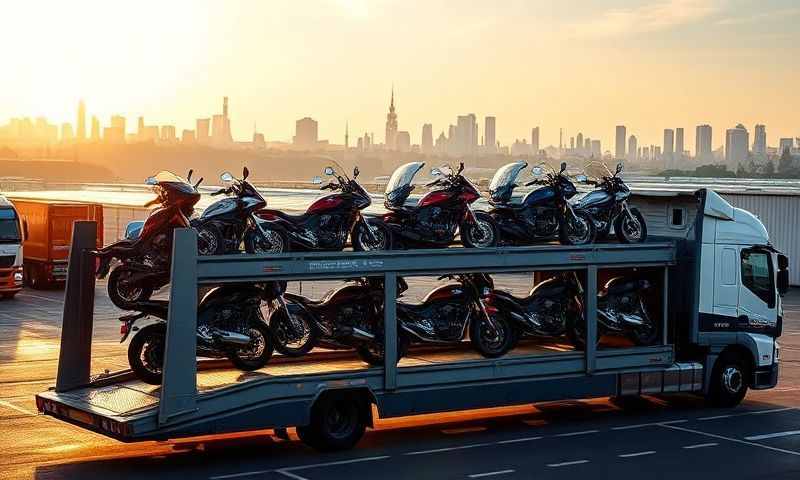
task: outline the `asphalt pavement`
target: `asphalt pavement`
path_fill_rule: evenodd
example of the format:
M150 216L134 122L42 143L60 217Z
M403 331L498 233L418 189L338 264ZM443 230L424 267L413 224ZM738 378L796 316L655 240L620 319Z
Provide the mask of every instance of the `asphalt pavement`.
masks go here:
M747 478L800 479L800 290L793 290L786 298L780 381L775 389L750 393L742 405L734 409L710 409L698 397L685 395L650 397L622 404L606 399L555 402L513 407L379 420L354 450L322 455L304 446L290 429L290 440L281 440L269 430L171 441L125 444L36 413L32 395L53 385L57 363L63 291L34 291L25 289L15 300L0 303L0 478L77 479L187 478L216 480L233 479L283 479L306 480L374 477L390 479L459 478L639 478ZM92 368L95 373L126 368L125 348L119 345L119 312L109 303L100 282L97 292ZM428 290L433 280L412 283L412 299ZM331 284L305 285L302 293L317 296ZM523 292L528 286L526 278L519 276L514 289Z

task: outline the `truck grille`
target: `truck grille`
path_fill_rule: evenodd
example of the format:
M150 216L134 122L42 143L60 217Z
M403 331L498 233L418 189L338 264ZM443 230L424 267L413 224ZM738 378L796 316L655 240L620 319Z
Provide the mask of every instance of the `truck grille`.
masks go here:
M0 256L0 268L9 268L13 266L14 265L15 257L14 255L3 255L5 256Z

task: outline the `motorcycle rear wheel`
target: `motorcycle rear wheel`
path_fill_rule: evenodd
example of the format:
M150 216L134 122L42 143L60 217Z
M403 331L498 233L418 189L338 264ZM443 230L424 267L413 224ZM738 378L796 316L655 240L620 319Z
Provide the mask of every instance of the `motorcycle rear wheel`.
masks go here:
M270 330L268 326L261 322L254 322L249 327L245 333L251 337L251 342L245 347L239 349L235 349L228 352L228 357L237 369L244 371L251 371L259 369L265 366L269 361L274 351L274 347Z
M109 297L113 304L119 308L127 310L135 307L136 303L143 301L149 300L153 293L153 288L141 285L131 285L130 277L136 273L132 270L124 265L122 265L112 270L108 278L107 288Z
M317 344L319 340L320 334L319 330L315 327L311 319L308 319L305 313L301 311L292 315L298 323L302 323L303 332L298 340L297 334L292 335L290 329L294 329L295 325L292 325L288 316L283 308L279 307L270 317L269 321L269 325L274 341L274 348L283 355L294 357L298 357L306 354L312 350Z
M166 324L161 322L146 326L137 332L132 339L128 348L128 358L129 364L136 377L147 384L158 385L162 383L163 366L166 338Z
M383 366L385 362L383 343L375 341L367 345L362 345L357 348L357 354L363 361L371 366ZM406 335L400 334L397 338L397 361L399 362L402 358L408 354L410 342Z
M464 221L459 227L459 231L462 243L465 247L472 248L489 248L497 246L499 238L499 230L495 220L488 213L482 212L474 212L476 223Z

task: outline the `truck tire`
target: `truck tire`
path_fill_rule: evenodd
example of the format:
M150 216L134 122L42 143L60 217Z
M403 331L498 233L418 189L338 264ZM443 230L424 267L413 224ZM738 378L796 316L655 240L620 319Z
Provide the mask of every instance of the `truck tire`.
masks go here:
M365 432L368 421L368 413L369 403L365 401L364 396L354 392L332 392L322 394L312 407L309 425L296 427L299 438L310 447L318 451L325 452L345 450L352 448L361 438Z
M745 398L749 385L750 373L748 363L741 355L735 352L725 352L717 360L712 371L708 393L706 397L711 406L729 408L737 405Z

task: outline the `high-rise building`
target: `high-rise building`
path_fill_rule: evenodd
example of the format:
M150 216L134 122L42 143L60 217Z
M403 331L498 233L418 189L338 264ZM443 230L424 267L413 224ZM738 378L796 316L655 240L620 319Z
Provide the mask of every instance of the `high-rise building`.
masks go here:
M735 128L726 130L725 157L725 162L727 167L732 171L736 171L740 165L745 165L748 159L749 147L749 133L742 124L738 124Z
M196 142L195 131L190 129L186 129L182 130L181 143L186 144L192 144Z
M663 146L663 152L664 166L667 168L672 168L674 164L673 162L674 158L674 136L675 132L671 129L664 129Z
M767 151L767 147L766 130L764 124L756 124L754 130L754 137L752 149L754 155L761 156L766 155Z
M588 137L586 137L584 143L584 149L585 155L590 156L591 156L591 139Z
M675 129L675 160L680 161L683 157L684 152L685 148L684 143L684 129L681 127Z
M398 131L396 138L396 150L400 152L409 152L411 149L410 133L407 131Z
M123 140L126 133L126 121L125 117L119 115L115 115L111 117L111 128L118 128L121 133Z
M492 116L485 117L484 138L484 145L486 153L490 153L491 154L496 152L497 145L496 140L496 117Z
M201 143L205 143L209 141L210 119L208 118L201 118L196 120L196 140Z
M96 116L92 116L91 119L91 138L90 136L91 141L96 142L100 141L100 124L98 119Z
M582 151L584 143L584 139L583 134L579 132L576 137L576 152L574 153L581 154L582 154Z
M422 153L429 154L433 152L434 144L433 145L432 125L429 123L425 123L422 128L421 146Z
M575 147L575 137L570 137L570 151L571 149L574 153Z
M316 147L318 142L318 122L309 117L305 117L296 121L296 132L292 142L299 147L308 149Z
M784 152L788 150L791 154L793 147L793 140L790 136L789 138L780 138L779 141L778 156L783 155Z
M72 124L68 123L63 123L61 126L61 141L65 143L74 142L74 133L73 129Z
M637 161L638 141L636 135L630 135L628 139L627 156L627 160L633 162Z
M397 115L395 111L393 89L392 87L390 104L385 127L385 148L389 150L395 150L397 145L397 136L398 126Z
M704 125L698 125L696 128L696 142L695 157L697 162L706 161L710 161L712 158L712 127L706 124Z
M176 132L176 127L173 125L163 125L160 130L161 134L160 141L168 143L172 143L177 141Z
M533 155L538 155L540 150L540 127L538 126L532 129L531 134L531 150Z
M625 158L626 152L626 126L620 125L616 127L615 157L615 158L621 160Z
M80 99L78 107L77 120L77 128L76 137L78 141L84 141L86 138L86 112L84 100Z
M232 137L230 127L230 121L228 109L228 98L226 95L223 99L223 110L222 114L213 115L211 123L211 139L214 144L221 145L232 143Z
M144 120L142 116L140 116L139 118L138 116L137 133L137 137L139 141L143 141L145 135L144 131L145 127Z
M471 114L458 116L455 131L455 155L475 155L478 143L477 134L477 126L475 114Z
M602 158L602 154L601 141L599 140L592 140L591 143L591 156L594 158L598 159Z

